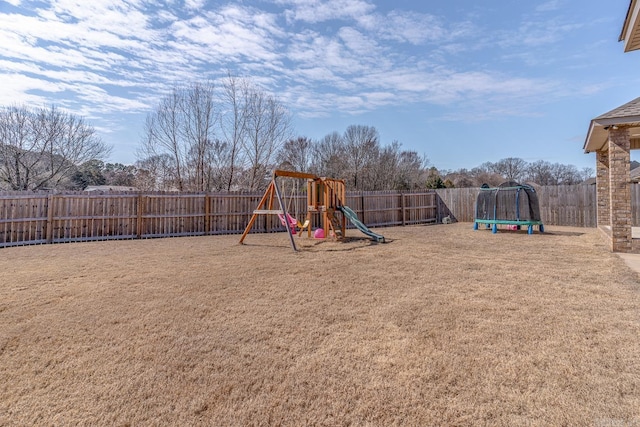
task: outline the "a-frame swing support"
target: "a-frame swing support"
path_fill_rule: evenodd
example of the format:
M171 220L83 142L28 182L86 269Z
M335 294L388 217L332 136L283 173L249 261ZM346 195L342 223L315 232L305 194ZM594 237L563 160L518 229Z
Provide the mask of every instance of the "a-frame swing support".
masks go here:
M284 223L289 237L292 249L297 252L297 249L287 214L286 207L282 197L280 189L277 182L277 177L285 177L305 179L317 179L316 175L298 172L275 170L272 179L256 209L253 212L253 214L239 242L241 245L253 226L258 215L269 214L282 214L285 219ZM274 193L280 206L280 209L273 210L273 199ZM268 205L267 209L263 208L268 201Z
M291 226L286 209L286 206L284 202L278 185L276 181L275 175L272 183L280 205L282 212L282 214L285 219L284 221L288 236L289 236L290 242L293 250L297 252L297 249L291 228Z

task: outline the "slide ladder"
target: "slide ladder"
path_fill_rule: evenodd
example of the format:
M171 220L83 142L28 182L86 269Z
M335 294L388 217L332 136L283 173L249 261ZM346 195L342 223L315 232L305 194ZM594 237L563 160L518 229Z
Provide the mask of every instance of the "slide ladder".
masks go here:
M338 218L336 217L335 212L333 209L329 209L327 213L331 224L331 227L333 231L335 236L339 239L343 237L342 232L342 228Z
M347 206L343 206L339 208L346 218L348 218L354 226L360 230L361 232L370 237L374 240L381 243L385 242L384 236L378 234L372 231L363 223L359 220L356 213Z

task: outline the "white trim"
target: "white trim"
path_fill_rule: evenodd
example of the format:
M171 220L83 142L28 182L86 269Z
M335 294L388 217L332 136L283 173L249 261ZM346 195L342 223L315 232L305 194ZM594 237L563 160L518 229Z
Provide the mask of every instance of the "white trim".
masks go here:
M636 34L640 31L640 21L638 21L638 16L640 12L640 1L632 0L627 18L625 21L623 28L623 31L621 35L621 39L624 43L624 52L628 52L632 50L636 50L640 47L633 47L630 45L634 42Z
M629 116L627 117L611 118L607 118L599 119L597 118L592 120L592 123L602 126L625 125L640 123L640 116Z

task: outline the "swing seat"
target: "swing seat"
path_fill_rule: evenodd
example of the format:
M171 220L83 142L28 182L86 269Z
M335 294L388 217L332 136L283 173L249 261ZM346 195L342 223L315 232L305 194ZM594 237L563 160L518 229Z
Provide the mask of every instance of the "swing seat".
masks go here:
M297 229L298 223L297 219L293 217L289 214L288 213L286 214L291 230L292 228L292 233ZM282 213L278 213L278 217L281 221L282 225L286 227L284 215Z
M302 232L309 227L310 221L309 219L306 219L304 223L300 224L298 220L289 214L287 212L287 219L288 219L292 235L297 233L301 237ZM282 224L282 225L286 227L284 214L280 213L279 212L278 217ZM299 231L295 230L299 229Z
M310 224L310 220L308 219L306 219L304 223L302 225L298 224L299 229L298 236L301 236L303 231L308 228Z

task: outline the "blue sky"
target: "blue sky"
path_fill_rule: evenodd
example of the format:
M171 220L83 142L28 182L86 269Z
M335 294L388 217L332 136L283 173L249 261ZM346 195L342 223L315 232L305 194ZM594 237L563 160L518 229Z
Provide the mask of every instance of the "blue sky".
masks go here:
M0 0L0 105L26 104L36 106L57 105L85 117L114 148L110 162L134 163L146 115L177 82L216 80L228 73L250 77L290 109L296 134L316 139L354 124L376 126L383 144L399 141L403 148L425 154L438 169L470 168L507 157L573 164L580 168L594 166L594 156L583 154L582 147L590 119L640 96L640 52L624 53L618 38L630 0L482 0L427 1L423 0L252 0L222 1L196 0L58 0L54 1Z

